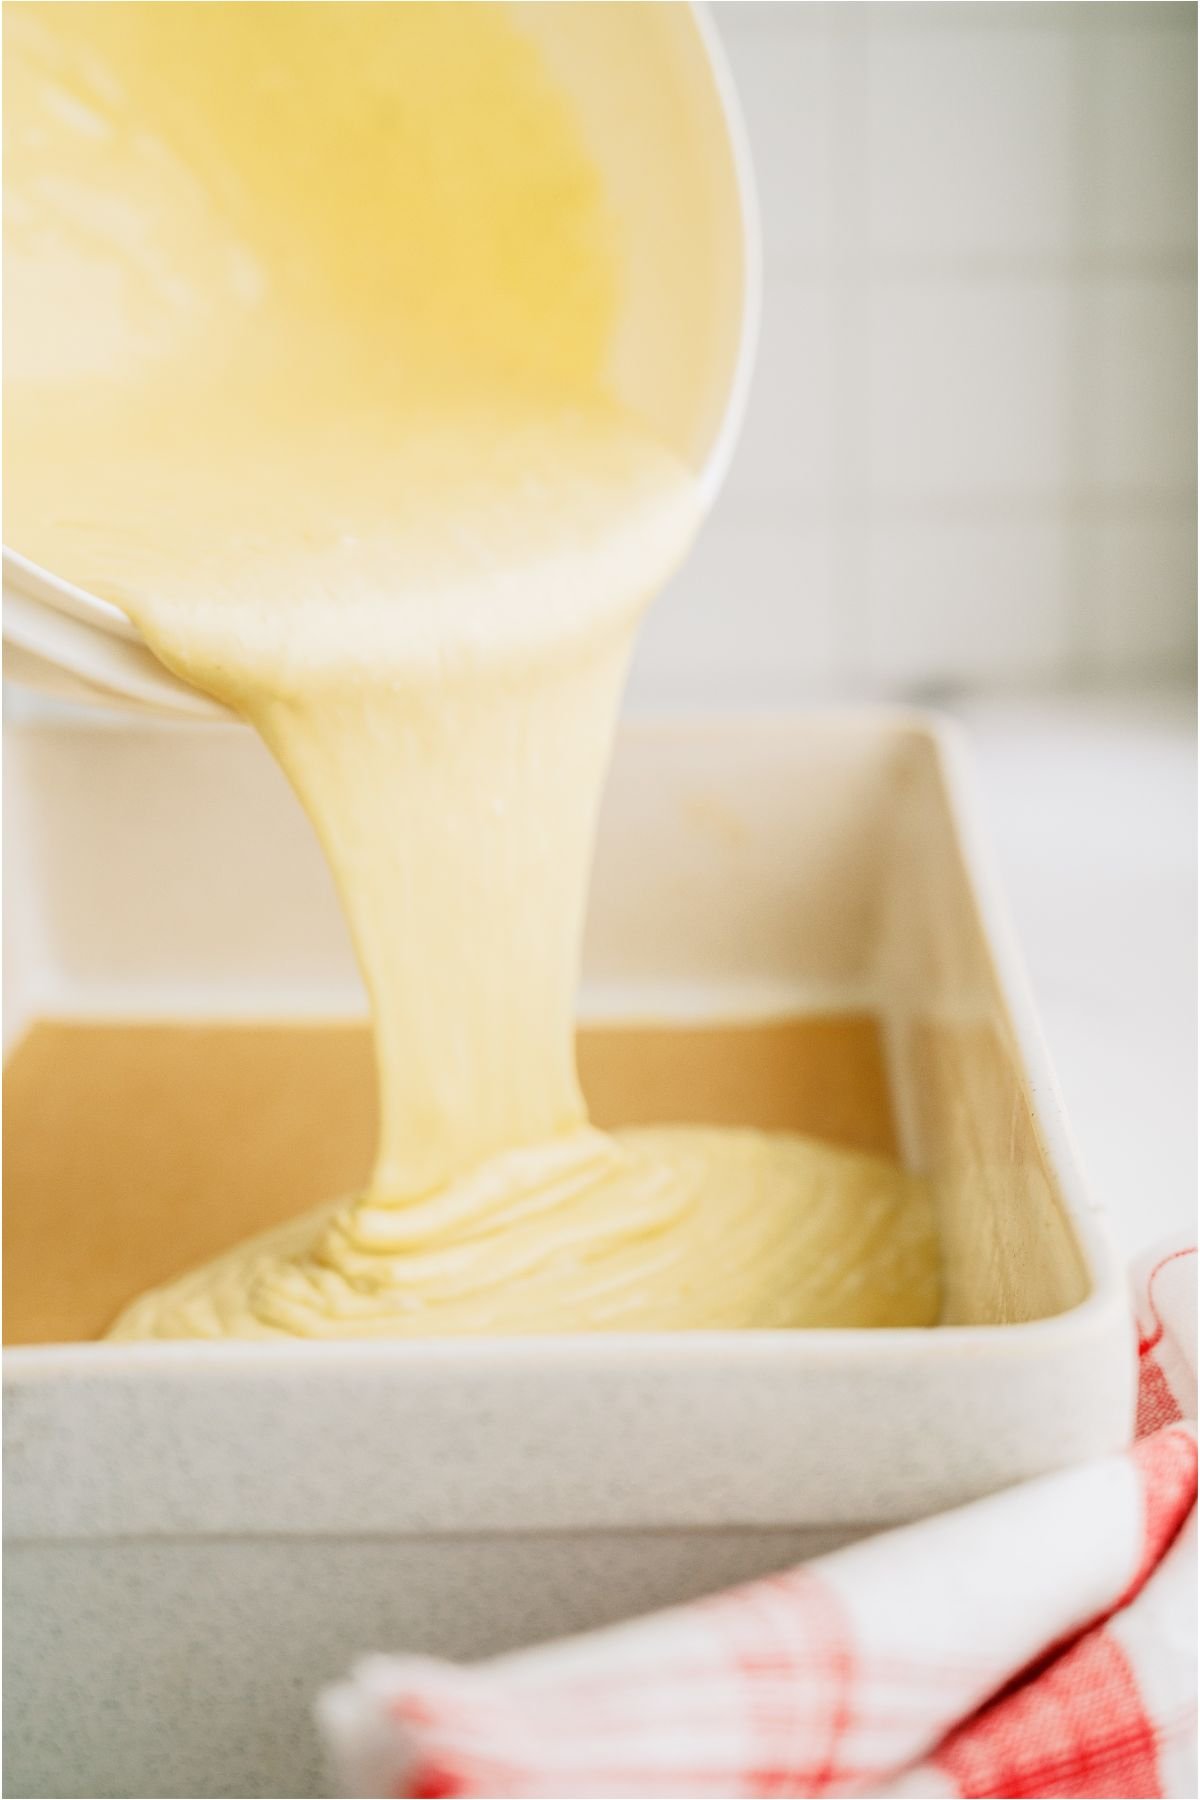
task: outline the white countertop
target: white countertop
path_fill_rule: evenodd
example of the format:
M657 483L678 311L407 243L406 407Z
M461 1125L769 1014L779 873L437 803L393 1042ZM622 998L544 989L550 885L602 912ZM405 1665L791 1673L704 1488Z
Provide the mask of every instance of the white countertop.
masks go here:
M1086 1174L1128 1253L1171 1231L1195 1228L1197 1181L1196 1150L1196 744L1194 703L1187 693L1171 692L977 701L952 708L969 733L984 823L1020 940Z

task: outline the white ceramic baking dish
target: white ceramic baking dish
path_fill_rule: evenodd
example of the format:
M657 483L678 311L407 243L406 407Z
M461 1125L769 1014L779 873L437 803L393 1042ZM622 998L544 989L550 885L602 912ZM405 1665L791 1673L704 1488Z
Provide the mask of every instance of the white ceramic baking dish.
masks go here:
M312 1693L362 1651L405 1648L475 1656L672 1601L1121 1445L1130 1432L1134 1359L1121 1273L1081 1180L1017 957L980 855L954 734L912 715L874 712L743 721L647 722L623 728L600 829L580 1010L610 1018L726 1018L872 1008L882 1021L904 1155L934 1178L944 1252L944 1325L934 1330L662 1335L323 1345L78 1344L13 1349L6 1356L7 1793L26 1795L307 1795L324 1791L309 1718ZM10 1040L35 1016L345 1015L363 1004L329 882L294 803L258 745L236 727L134 726L63 717L11 721L7 729Z

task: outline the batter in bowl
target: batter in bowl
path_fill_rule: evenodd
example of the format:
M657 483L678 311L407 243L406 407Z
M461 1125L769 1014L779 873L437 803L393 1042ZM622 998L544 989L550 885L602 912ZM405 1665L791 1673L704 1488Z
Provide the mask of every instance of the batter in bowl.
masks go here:
M700 516L693 473L607 395L604 371L618 293L620 233L573 121L533 50L499 7L16 6L6 9L8 367L5 404L9 542L24 555L125 608L166 663L246 716L281 763L320 835L341 891L373 1006L382 1125L370 1187L142 1298L113 1327L116 1336L331 1336L750 1326L931 1324L937 1313L936 1253L928 1192L889 1163L782 1134L667 1127L606 1135L588 1126L572 1060L572 1004L595 816L626 664L639 615L685 554Z

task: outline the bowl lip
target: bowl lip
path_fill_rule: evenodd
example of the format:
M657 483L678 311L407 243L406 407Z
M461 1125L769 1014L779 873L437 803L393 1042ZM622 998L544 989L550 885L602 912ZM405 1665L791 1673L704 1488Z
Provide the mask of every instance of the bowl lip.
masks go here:
M716 1366L894 1366L897 1371L968 1358L1023 1359L1125 1332L1133 1369L1135 1337L1123 1264L1105 1213L1091 1197L1037 1013L1023 959L979 821L967 734L958 720L915 706L833 706L781 711L647 715L622 721L621 731L648 737L686 736L700 730L780 730L800 726L905 732L934 751L975 908L1028 1083L1033 1122L1084 1266L1089 1289L1076 1305L1049 1317L1005 1323L857 1329L558 1333L473 1337L93 1341L4 1346L5 1384L30 1383L62 1375L79 1381L150 1374L172 1377L190 1373L265 1375L303 1368L307 1376L344 1369L420 1378L436 1369L469 1371L473 1377L490 1379L551 1366L595 1375L631 1367L704 1370Z
M77 586L9 547L4 545L2 555L4 586L22 596L87 625L101 630L132 644L141 645L143 640L129 615L116 604Z
M732 70L711 6L704 0L693 0L690 11L723 119L740 218L742 261L742 300L739 339L719 427L708 449L698 476L702 511L706 515L713 505L728 472L744 423L760 339L763 289L763 238L760 207L749 134Z

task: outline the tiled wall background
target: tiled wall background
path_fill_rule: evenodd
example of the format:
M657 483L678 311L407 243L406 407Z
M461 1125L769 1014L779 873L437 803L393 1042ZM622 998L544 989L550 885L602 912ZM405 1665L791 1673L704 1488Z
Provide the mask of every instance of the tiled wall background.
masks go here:
M688 566L650 615L634 669L632 705L779 703L808 696L925 695L1191 676L1195 650L1195 502L1196 8L1186 4L819 4L725 0L713 7L734 71L753 144L766 243L762 344L744 434L725 490Z

